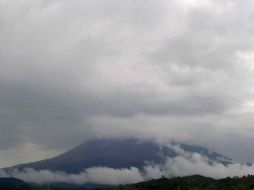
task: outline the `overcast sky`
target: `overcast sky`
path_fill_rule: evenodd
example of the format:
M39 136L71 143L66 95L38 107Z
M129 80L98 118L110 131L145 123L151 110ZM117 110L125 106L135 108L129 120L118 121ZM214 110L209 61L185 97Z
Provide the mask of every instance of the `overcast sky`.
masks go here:
M107 137L118 137L123 138L134 137L144 139L150 138L163 140L170 139L204 146L243 162L254 161L253 145L254 141L254 20L254 2L250 0L128 0L18 0L0 0L0 167L47 158L58 154L90 138Z

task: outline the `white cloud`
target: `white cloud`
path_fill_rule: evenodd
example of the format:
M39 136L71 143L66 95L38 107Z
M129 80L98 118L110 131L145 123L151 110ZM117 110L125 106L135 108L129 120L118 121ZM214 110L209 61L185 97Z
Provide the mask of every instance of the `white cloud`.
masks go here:
M137 168L133 167L129 169L125 168L120 169L116 169L104 167L96 167L92 168L89 168L84 171L78 174L69 174L62 172L55 172L44 170L36 171L30 168L25 169L22 172L17 170L12 171L9 173L3 172L5 171L0 171L0 177L6 177L10 176L18 178L26 181L40 184L56 182L61 182L79 184L91 183L100 184L104 184L113 185L133 183L139 182L144 180L140 172Z

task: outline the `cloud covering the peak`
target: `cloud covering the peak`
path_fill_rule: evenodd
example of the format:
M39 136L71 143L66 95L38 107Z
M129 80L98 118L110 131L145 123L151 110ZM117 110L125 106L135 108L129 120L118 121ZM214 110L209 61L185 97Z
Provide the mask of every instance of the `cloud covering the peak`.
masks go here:
M54 155L76 145L89 138L100 137L126 138L133 137L143 139L171 139L203 145L242 161L254 161L254 155L250 150L254 137L253 78L254 72L254 3L250 0L243 1L233 0L174 0L170 1L158 0L133 0L127 1L103 0L85 1L81 0L73 1L62 0L50 1L40 0L36 1L30 0L11 1L3 0L0 4L0 158L0 167L46 158Z

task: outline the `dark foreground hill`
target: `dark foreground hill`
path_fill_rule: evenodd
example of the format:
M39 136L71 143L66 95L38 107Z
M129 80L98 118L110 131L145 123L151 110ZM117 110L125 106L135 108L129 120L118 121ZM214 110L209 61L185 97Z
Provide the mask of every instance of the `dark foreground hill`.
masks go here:
M171 179L162 178L160 179L148 181L130 185L120 186L113 188L107 189L110 190L254 190L254 176L250 176L238 178L237 177L233 178L226 178L218 180L216 180L212 178L205 177L198 175L192 175L194 176L182 177L178 177Z
M21 180L14 178L0 178L0 190L30 190L30 185L27 183Z
M194 175L192 176L182 177L178 177L170 179L163 178L134 184L118 186L117 187L97 189L95 190L254 190L254 176L247 176L239 178L238 177L232 178L226 178L218 180L198 175ZM36 185L32 184L28 185L28 184L20 180L12 178L0 178L0 190L60 190L87 190L87 188L75 186L71 186L67 187L54 185Z

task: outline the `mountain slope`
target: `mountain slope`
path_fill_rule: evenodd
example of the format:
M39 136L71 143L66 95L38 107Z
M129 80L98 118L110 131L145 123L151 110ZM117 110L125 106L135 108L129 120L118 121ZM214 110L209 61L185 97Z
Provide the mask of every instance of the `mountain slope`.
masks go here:
M172 146L177 146L185 151L190 152L195 152L206 156L212 161L216 161L225 164L231 163L232 160L222 155L199 146L184 144L171 143L170 146L162 146L154 142L150 141L140 141L133 139L127 139L123 140L117 139L97 139L88 141L69 151L61 155L57 156L53 158L31 163L23 164L15 166L8 169L14 169L22 170L25 168L32 168L36 170L40 170L63 171L69 173L78 173L82 171L86 168L100 166L114 168L125 168L136 167L140 169L144 166L146 162L150 162L159 164L163 162L166 157L174 157L178 155Z

